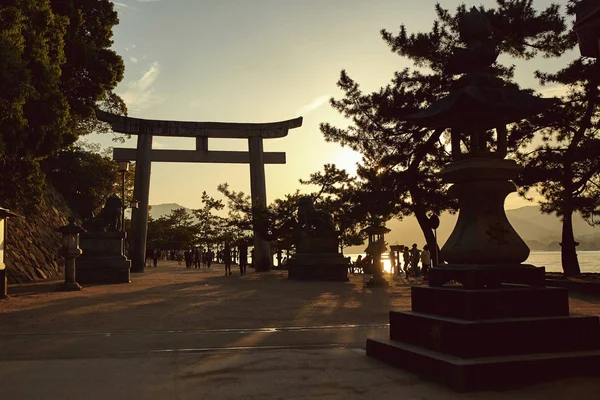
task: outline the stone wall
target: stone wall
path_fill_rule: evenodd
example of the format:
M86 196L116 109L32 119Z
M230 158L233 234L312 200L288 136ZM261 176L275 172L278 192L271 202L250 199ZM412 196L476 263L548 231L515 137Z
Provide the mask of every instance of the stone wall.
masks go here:
M36 280L62 276L64 268L64 260L57 254L61 245L61 235L54 230L58 227L66 225L71 212L61 195L48 185L39 214L35 216L10 217L8 221L5 262L7 270L7 278L9 283L22 283Z

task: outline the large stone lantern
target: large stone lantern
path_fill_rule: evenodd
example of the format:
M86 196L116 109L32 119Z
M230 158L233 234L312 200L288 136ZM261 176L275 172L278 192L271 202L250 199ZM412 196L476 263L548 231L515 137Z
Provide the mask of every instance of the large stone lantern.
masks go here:
M457 48L448 63L448 73L463 74L454 90L422 112L411 115L408 119L420 126L451 129L453 161L441 172L446 181L454 184L449 192L459 199L460 213L454 230L442 249L442 257L450 263L430 269L428 286L412 286L411 291L411 311L390 311L390 336L388 340L367 339L366 350L368 355L461 391L504 388L568 376L586 375L597 370L600 360L600 321L597 316L569 315L568 292L565 288L545 287L545 269L521 264L528 258L529 250L507 220L503 207L505 196L516 189L512 181L520 169L514 161L506 159L507 125L544 111L553 101L535 97L511 87L493 75L490 67L499 55L491 39L491 27L484 15L474 9L459 18L460 35L467 48ZM451 280L463 284L443 286ZM561 333L558 341L550 332Z
M368 245L365 251L370 260L372 268L371 274L372 274L371 278L365 284L366 287L389 287L389 282L384 278L381 258L382 254L387 250L385 243L384 236L391 231L383 226L373 225L363 230L368 236Z

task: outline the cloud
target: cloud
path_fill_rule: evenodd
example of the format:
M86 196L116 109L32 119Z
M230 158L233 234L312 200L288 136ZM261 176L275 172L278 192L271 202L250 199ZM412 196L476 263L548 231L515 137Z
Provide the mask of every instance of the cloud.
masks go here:
M568 94L568 87L563 85L554 85L550 86L547 86L542 88L540 91L543 97L559 97L564 96Z
M130 61L133 63L137 63L138 61L138 59L137 58L132 56L131 58L130 56Z
M324 95L326 96L321 96L315 99L311 102L310 103L303 106L299 109L297 110L296 114L299 116L308 114L313 111L315 110L324 104L328 101L330 96L328 95Z
M138 111L160 103L165 100L165 98L156 94L153 86L157 80L160 72L160 68L158 62L154 62L142 75L138 80L135 80L127 84L125 92L120 95L126 103L128 108L133 111Z

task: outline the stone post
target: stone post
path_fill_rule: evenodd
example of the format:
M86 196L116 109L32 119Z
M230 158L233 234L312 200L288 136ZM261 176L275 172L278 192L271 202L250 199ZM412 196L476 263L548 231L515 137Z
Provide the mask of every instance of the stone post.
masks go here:
M267 204L266 189L266 184L264 166L263 138L259 137L249 137L250 169L252 208L261 207L266 208ZM268 271L272 266L272 260L270 252L270 244L258 233L256 227L254 230L254 254L252 262L256 271ZM255 227L257 226L259 216L255 213L253 217Z
M132 209L132 235L131 252L130 256L132 263L131 272L144 272L147 230L151 165L152 135L141 133L138 137L134 190L134 199L140 203L138 209Z

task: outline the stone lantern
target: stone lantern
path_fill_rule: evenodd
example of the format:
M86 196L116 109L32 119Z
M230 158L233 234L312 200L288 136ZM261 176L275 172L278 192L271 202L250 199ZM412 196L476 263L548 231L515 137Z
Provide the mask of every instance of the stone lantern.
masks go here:
M505 196L516 190L513 180L521 168L513 161L506 159L507 125L544 111L554 101L536 97L512 87L493 75L491 67L498 55L492 36L491 26L484 15L475 8L459 17L460 36L467 48L456 48L447 65L447 72L462 75L455 89L426 109L407 118L418 126L451 129L453 161L442 170L442 178L453 184L449 193L459 199L460 214L454 230L442 249L442 257L450 263L429 269L429 286L411 286L411 312L390 311L390 339L367 339L366 354L460 391L495 389L551 380L557 377L585 375L597 369L600 362L600 320L597 316L570 315L568 291L563 288L545 287L545 269L523 264L530 251L507 220L503 207ZM560 332L560 340L556 340L549 332ZM463 284L443 285L451 281Z
M576 23L574 28L578 38L580 51L582 56L587 57L600 58L600 3L596 0L583 0L578 6L576 13L577 14Z
M363 230L368 234L368 246L365 250L366 254L370 258L372 267L372 275L365 285L367 287L389 287L389 282L384 278L381 257L381 256L387 249L384 238L385 234L390 232L390 230L383 226L373 225Z
M58 287L58 290L67 291L78 291L83 288L76 282L76 272L75 259L80 256L82 252L79 246L79 234L86 232L86 230L75 224L73 218L71 218L68 225L55 229L62 234L62 246L59 253L65 257L65 282Z
M556 100L539 98L508 84L493 74L491 67L499 54L491 37L491 27L484 15L475 9L462 17L460 32L461 37L467 48L457 48L447 64L447 71L451 74L462 74L455 87L447 96L442 98L423 111L410 115L406 119L418 126L447 129L451 131L451 146L453 161L446 166L441 173L442 179L453 184L448 193L458 199L460 211L456 226L441 250L443 259L449 263L442 268L433 268L429 276L430 286L441 285L452 280L471 287L481 287L497 285L506 280L523 283L543 283L546 274L543 269L521 264L529 257L529 249L508 221L504 209L504 201L507 195L517 190L512 180L516 178L521 169L514 160L507 159L507 125L540 113L549 108Z
M19 215L12 213L6 209L0 208L0 298L7 298L7 286L6 267L4 262L5 254L5 243L7 227L7 217L14 217Z

